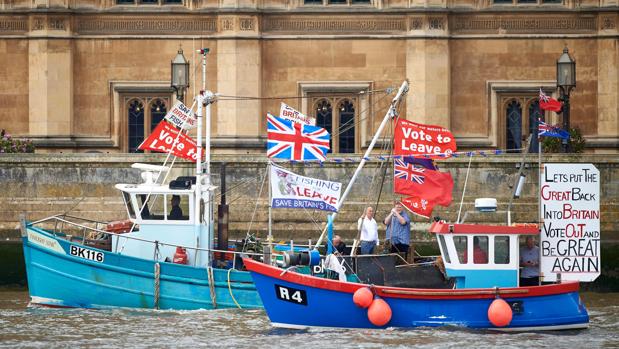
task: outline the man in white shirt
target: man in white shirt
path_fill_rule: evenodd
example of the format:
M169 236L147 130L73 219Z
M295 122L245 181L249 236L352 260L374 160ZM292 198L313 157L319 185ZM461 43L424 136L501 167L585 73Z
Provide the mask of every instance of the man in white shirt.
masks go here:
M367 207L364 214L359 218L358 223L358 228L360 231L360 254L362 255L373 254L375 248L378 243L378 227L376 222L374 218L374 209L371 207Z

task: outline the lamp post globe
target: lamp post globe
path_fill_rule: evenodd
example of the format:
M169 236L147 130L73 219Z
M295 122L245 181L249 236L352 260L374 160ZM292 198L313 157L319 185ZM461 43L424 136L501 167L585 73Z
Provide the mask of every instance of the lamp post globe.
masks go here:
M189 62L185 58L183 54L183 50L179 49L177 54L171 62L171 85L175 90L177 95L177 99L183 102L184 98L185 91L189 86Z
M563 111L563 129L569 133L570 131L570 103L569 99L571 90L576 86L576 63L569 54L567 46L565 47L562 54L556 62L557 70L557 87L560 91L561 100L564 102ZM562 143L564 152L569 152L568 140L563 140Z

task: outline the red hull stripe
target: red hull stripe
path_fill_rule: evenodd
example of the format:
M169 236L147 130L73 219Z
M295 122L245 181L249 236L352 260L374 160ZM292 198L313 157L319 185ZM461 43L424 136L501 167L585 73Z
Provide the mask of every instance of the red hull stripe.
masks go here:
M288 271L249 259L243 259L247 270L277 279L310 287L340 292L353 293L358 289L369 285L320 278ZM373 286L375 293L382 297L389 298L418 299L478 299L495 298L496 293L495 289L488 288L484 289L421 289L377 286ZM563 282L565 283L540 286L498 289L499 295L504 298L545 296L575 292L579 290L579 282Z
M430 233L441 234L472 234L476 233L483 234L498 234L503 235L508 234L531 235L539 235L539 229L537 224L531 224L514 226L496 225L465 224L450 224L443 222L434 222L430 228Z

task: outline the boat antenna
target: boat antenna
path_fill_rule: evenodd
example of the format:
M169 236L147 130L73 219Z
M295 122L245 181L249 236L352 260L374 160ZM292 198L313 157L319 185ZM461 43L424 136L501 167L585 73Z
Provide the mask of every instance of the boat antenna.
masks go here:
M338 212L350 191L358 176L368 159L381 133L389 120L397 116L397 110L401 102L401 98L408 92L409 88L408 80L405 80L401 85L396 95L393 99L387 112L376 132L364 155L335 208L337 211L331 214L331 220L334 221ZM316 243L315 248L318 248L322 243L328 228L325 227Z

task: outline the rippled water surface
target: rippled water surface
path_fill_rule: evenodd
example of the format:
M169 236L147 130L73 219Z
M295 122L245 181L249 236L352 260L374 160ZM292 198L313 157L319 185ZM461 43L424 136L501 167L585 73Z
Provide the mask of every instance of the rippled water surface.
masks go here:
M445 329L385 330L319 330L297 331L271 328L264 311L221 310L209 311L185 311L57 309L34 307L28 307L28 294L24 291L0 291L0 347L41 348L67 347L74 348L105 347L143 348L164 347L184 348L205 347L227 347L242 348L265 347L299 348L303 347L326 348L356 347L363 348L396 347L435 348L541 348L578 348L619 347L619 293L590 293L582 295L591 315L590 329L577 331L507 334L451 328ZM337 316L338 309L334 308L333 316Z

